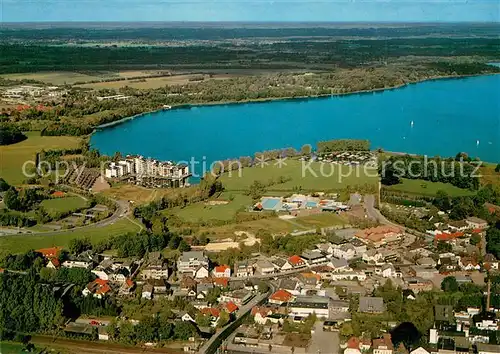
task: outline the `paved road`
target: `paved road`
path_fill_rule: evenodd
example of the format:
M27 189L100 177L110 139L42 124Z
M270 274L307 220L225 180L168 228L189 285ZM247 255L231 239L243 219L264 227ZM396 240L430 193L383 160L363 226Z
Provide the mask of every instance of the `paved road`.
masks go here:
M128 215L131 211L128 202L123 200L114 200L112 199L115 203L117 207L114 213L109 217L105 219L89 225L67 229L55 231L32 232L18 233L0 234L0 236L22 236L26 235L35 236L54 236L54 235L71 233L77 230L87 230L93 228L99 228L113 224L117 221L122 218L128 218L131 222L136 223L139 227L143 227L139 224L138 224L133 220L128 217Z
M237 319L241 318L246 314L251 311L252 308L262 302L272 294L275 290L275 286L271 281L269 284L269 290L267 293L261 294L255 297L248 303L240 308L237 313ZM230 327L232 323L231 323L226 326L217 332L200 348L199 353L204 354L208 353L207 351L210 347L228 327ZM221 338L224 339L226 338Z
M364 198L364 204L366 211L367 215L371 218L379 222L379 223L393 226L398 227L403 227L390 221L381 214L379 210L375 208L375 196L373 195L366 195Z

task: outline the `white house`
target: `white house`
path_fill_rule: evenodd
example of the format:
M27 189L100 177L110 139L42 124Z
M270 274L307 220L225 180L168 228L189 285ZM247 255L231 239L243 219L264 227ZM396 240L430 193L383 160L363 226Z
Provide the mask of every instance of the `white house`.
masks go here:
M421 347L418 347L418 348L410 352L410 354L430 354L427 350Z
M484 229L488 227L488 225L487 221L484 220L476 217L469 217L465 220L469 227L475 229Z
M343 244L338 247L334 249L334 255L336 258L340 258L348 260L350 260L356 257L356 252L355 248L352 244L346 243L347 244Z
M152 299L154 289L152 285L148 284L143 287L141 297L145 299Z
M67 260L62 263L62 267L69 268L80 268L87 269L91 268L92 264L91 262L85 261L69 260Z
M200 266L195 272L195 279L201 279L205 278L209 276L209 272L208 267L204 266Z
M205 256L204 252L200 251L191 251L187 252L184 252L179 259L177 263L177 269L180 274L189 274L194 276L196 271L200 266L209 267L209 262L208 257Z
M253 268L249 263L248 261L241 261L239 262L235 262L235 266L234 273L236 277L240 278L244 278L249 277L253 275Z
M187 313L185 313L181 316L181 320L185 322L191 322L195 323L195 321L190 314L186 312Z
M470 257L460 257L458 263L458 264L462 270L468 270L466 271L476 270L480 270L481 267L480 266L478 262Z

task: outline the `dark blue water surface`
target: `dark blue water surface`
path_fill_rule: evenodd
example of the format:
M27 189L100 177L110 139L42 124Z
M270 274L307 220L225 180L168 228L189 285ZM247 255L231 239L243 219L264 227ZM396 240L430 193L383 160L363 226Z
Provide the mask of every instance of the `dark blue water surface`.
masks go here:
M352 95L267 102L191 107L153 113L96 132L91 139L92 146L109 155L119 150L122 154L138 154L163 160L188 161L193 157L198 160L212 161L254 154L259 151L292 146L299 149L305 142L314 145L317 141L342 138L369 139L373 149L380 147L386 150L431 155L452 156L461 151L491 162L500 162L500 74L467 78L429 81L392 90Z

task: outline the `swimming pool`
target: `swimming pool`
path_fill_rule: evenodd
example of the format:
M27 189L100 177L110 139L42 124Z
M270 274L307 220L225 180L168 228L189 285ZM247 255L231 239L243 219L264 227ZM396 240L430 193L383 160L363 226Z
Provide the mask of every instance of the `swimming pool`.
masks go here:
M263 208L263 209L268 210L276 209L277 206L280 201L280 199L276 198L263 198L261 203Z

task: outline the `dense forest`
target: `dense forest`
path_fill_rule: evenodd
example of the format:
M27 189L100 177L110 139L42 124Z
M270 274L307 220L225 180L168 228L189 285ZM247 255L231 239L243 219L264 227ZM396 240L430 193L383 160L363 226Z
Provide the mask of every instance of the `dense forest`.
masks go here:
M236 45L225 43L221 44L205 43L171 46L136 45L132 46L110 46L100 45L92 46L64 45L56 46L51 43L40 42L30 44L4 41L0 43L0 73L36 72L41 71L73 71L141 69L182 68L196 69L225 68L245 68L249 69L272 68L276 69L295 68L305 68L323 70L327 68L343 67L347 68L392 62L405 62L406 58L418 57L422 63L429 58L453 58L464 56L494 60L500 51L500 38L401 38L363 39L346 39L332 40L319 37L311 39L272 41L261 43L252 42Z

